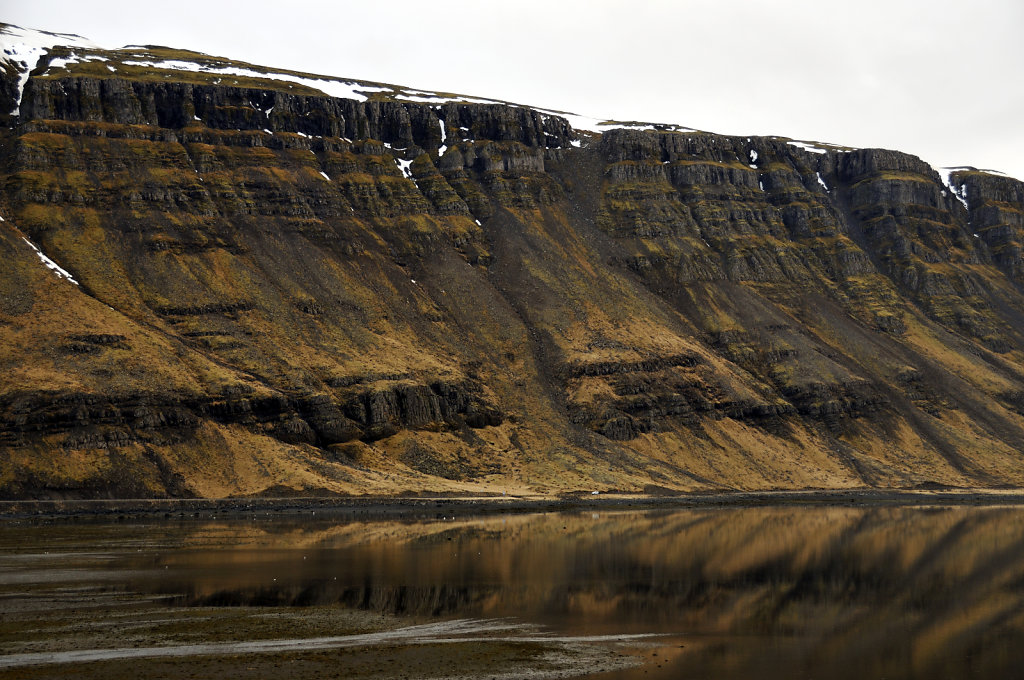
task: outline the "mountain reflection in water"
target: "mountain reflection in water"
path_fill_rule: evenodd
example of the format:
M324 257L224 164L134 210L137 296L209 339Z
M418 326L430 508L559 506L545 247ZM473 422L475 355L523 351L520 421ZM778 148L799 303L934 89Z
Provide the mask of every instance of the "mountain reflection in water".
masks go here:
M802 507L496 516L483 518L358 522L269 521L110 528L111 536L147 532L149 548L125 550L104 563L105 574L122 570L125 585L135 592L174 594L179 605L343 605L392 613L436 617L512 617L573 635L667 633L656 663L608 677L869 677L908 678L1019 677L1024 669L1024 510L1015 508L846 508Z

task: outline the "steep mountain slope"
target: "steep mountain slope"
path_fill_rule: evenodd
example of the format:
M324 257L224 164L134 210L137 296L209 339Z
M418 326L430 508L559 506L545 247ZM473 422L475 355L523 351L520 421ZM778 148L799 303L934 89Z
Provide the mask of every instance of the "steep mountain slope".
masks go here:
M2 274L0 292L0 496L204 495L313 492L538 491L1024 484L1024 263L1024 184L966 167L941 176L920 159L897 152L802 143L780 138L728 137L670 126L600 124L507 103L280 71L167 48L101 49L82 45L50 48L34 63L7 58L4 87L15 105L0 136Z

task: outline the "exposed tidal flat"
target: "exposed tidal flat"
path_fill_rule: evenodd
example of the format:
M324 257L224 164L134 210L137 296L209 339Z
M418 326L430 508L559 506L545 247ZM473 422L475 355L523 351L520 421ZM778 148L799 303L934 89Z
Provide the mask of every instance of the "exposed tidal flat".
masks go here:
M649 497L535 499L503 507L498 499L414 499L331 513L318 503L279 502L230 512L184 505L145 511L118 506L109 511L29 518L24 506L0 524L0 678L275 678L604 677L921 678L1016 677L1024 661L1024 507L1016 493L918 492L865 494L842 498L792 494L772 502L756 494L674 508Z

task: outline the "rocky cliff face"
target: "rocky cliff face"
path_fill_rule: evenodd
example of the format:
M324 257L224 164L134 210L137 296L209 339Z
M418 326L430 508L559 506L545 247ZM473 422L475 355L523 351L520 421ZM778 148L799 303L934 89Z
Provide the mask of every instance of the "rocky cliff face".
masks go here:
M348 97L327 96L311 76L271 77L265 70L164 50L110 52L55 49L43 57L24 86L13 127L0 131L0 242L4 264L0 285L0 496L221 495L286 492L525 491L1023 484L1024 427L1024 185L1012 179L964 168L945 176L904 153L672 130L575 131L562 116L508 104L352 82ZM16 90L20 72L11 66L3 87ZM200 67L185 71L167 65L187 57Z

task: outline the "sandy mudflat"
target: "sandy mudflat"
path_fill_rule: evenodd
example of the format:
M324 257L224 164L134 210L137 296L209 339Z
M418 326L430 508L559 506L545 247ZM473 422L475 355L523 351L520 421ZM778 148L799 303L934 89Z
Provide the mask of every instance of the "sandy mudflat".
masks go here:
M53 607L41 607L37 598L31 610L0 615L0 678L168 678L271 678L280 677L377 679L418 678L561 678L638 666L639 656L628 652L644 645L641 636L610 637L551 636L531 625L506 620L462 619L413 624L407 619L341 608L251 608L167 610L140 600L108 602L101 597L86 607L68 609L53 601ZM315 635L326 631L342 634Z

